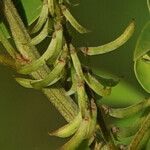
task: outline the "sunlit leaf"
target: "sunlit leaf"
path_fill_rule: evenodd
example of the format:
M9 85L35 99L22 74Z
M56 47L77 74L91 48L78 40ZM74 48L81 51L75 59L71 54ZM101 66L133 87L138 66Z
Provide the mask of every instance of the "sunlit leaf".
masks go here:
M136 76L139 82L144 89L149 93L150 93L150 62L149 62L145 60L142 59L138 60L135 64L134 68Z

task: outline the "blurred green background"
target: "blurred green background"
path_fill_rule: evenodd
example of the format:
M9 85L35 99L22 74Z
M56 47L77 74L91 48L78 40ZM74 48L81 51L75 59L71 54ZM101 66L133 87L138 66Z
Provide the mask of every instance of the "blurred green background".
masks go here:
M139 85L135 77L133 69L133 61L132 59L136 41L139 34L143 26L150 18L146 3L146 0L77 0L72 0L73 4L80 4L76 6L71 6L70 10L75 17L79 20L81 24L87 27L91 32L84 35L79 34L70 27L70 31L74 38L74 44L78 46L95 46L104 44L114 39L121 34L133 17L136 21L136 30L133 37L123 46L117 50L108 54L101 55L97 56L87 57L83 59L83 63L90 66L97 75L106 75L114 77L120 77L121 81L113 90L111 95L102 99L102 102L114 106L127 106L139 101L144 98L149 97ZM43 94L42 95L39 91L26 89L18 85L13 79L16 73L5 67L0 66L0 138L0 149L5 150L56 150L65 140L49 136L48 132L66 123L61 116L50 103ZM36 0L22 0L23 4L26 8L29 19L31 20L40 12L41 7L39 7L40 1ZM129 124L133 122L133 118L120 123L123 124ZM35 3L32 6L32 1Z

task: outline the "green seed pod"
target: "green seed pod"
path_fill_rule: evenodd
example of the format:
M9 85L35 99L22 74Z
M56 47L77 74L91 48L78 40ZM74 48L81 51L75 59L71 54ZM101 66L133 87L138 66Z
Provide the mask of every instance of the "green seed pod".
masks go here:
M57 53L58 49L57 50L58 46L57 48L58 43L59 45L61 44L62 46L62 36L63 32L62 34L63 31L62 30L58 30L53 34L52 39L47 49L43 55L38 59L35 61L31 62L31 63L24 66L19 69L18 72L22 74L29 74L34 71L35 71L39 68L45 64L45 62L54 57L55 57L56 54L54 53ZM60 52L60 49L59 50Z
M62 53L62 57L61 55L60 59L57 64L54 68L44 79L36 80L28 79L20 78L16 78L16 81L21 85L25 87L30 88L40 89L45 87L50 86L58 81L62 76L62 71L66 63L67 55L68 51L67 48L67 44L66 46L65 44L64 49Z
M121 36L120 36L115 40L107 44L102 45L97 47L84 47L80 48L82 52L86 54L87 55L95 55L107 53L116 49L123 45L124 43L128 41L133 34L133 33L135 29L135 23L133 20L125 30Z
M54 0L48 0L48 3L49 11L52 17L53 15L54 17L55 9Z
M42 28L46 21L48 17L48 11L49 13L48 9L48 5L47 0L43 0L43 5L40 15L36 24L33 28L31 32L32 33L36 33L37 32Z
M132 140L128 147L128 150L139 150L140 147L142 143L141 142L144 138L144 134L145 136L148 131L149 131L150 125L150 113L149 113L144 120L141 125L139 130L138 131L132 139ZM148 140L150 135L146 137L148 138Z
M77 78L77 82L78 80L77 85L77 90L78 102L79 108L81 112L82 117L84 118L87 112L88 108L88 98L85 90L84 83L81 79L80 81L80 78Z
M0 29L0 41L5 48L7 52L8 52L11 57L15 59L17 54L17 53L13 47L8 40L7 37L6 38L1 28Z
M32 82L36 81L32 79L19 78L15 78L16 81L22 86L26 88L35 88L32 86ZM60 76L56 78L48 85L50 86L54 84L59 81L62 77L63 76ZM37 81L39 81L38 79Z
M74 150L78 148L79 146L83 141L84 140L86 139L88 125L89 121L88 123L88 119L84 119L81 124L78 130L72 138L59 149L60 150Z
M80 125L82 120L80 112L73 120L66 125L62 127L57 130L50 133L49 134L49 135L54 136L60 137L64 138L69 137L75 133L78 129Z
M90 138L94 133L96 129L95 126L96 128L97 120L97 107L94 101L94 99L92 99L91 102L91 114L90 119L89 128L87 136L88 137Z
M76 92L77 82L76 73L74 68L73 67L72 65L71 67L71 75L72 85L70 89L66 92L66 95L71 95L75 93Z
M48 36L49 32L49 19L48 19L45 24L43 28L39 34L33 38L32 37L31 44L36 45L40 43L42 41Z
M56 36L57 40L57 44L54 52L52 57L48 59L47 64L52 64L57 60L55 59L59 58L59 56L62 50L64 42L63 33L63 29L61 24L59 23L58 22L55 26L55 30L57 34Z
M149 63L150 61L145 60L143 59L139 59L141 60L137 60L134 64L134 68L135 74L137 79L140 84L144 89L146 91L149 93L150 93L150 63Z
M144 100L138 103L125 108L108 108L109 110L109 115L116 118L123 118L128 117L134 114L139 112L143 109L149 106L150 106L150 101L148 100Z
M116 78L117 77L113 78L108 78L106 75L106 77L98 74L94 74L95 77L103 86L108 87L113 87L117 85L120 81L120 79L118 77Z
M33 79L29 79L21 78L15 78L16 81L22 86L26 88L32 88L34 87L30 84L33 82Z
M83 73L80 61L76 52L76 49L72 46L74 45L70 44L70 51L71 57L73 64L74 67L77 74L80 79L83 79L83 75L84 77Z
M66 7L67 6L61 5L62 12L63 14L73 27L80 33L85 33L89 32L89 31L79 24L69 11Z
M60 58L56 66L55 67L45 78L38 81L34 81L31 83L34 88L38 89L49 86L50 83L51 85L51 81L52 82L57 78L61 76L62 70L63 70L65 65L66 65L67 53L68 55L67 44L66 46L65 44L64 49Z
M73 83L71 87L66 93L66 95L70 96L71 95L75 93L76 91L76 83Z
M101 96L106 96L110 94L111 92L111 88L109 87L105 87L95 78L89 73L85 73L87 74L84 74L84 79L85 81L92 90L97 94Z

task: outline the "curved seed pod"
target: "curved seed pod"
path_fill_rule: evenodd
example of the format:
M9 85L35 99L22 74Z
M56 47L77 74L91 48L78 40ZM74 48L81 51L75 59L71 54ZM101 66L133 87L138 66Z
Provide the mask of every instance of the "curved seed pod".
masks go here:
M138 150L141 145L140 146L142 139L143 141L144 136L148 131L150 127L150 112L146 117L142 123L141 127L140 128L133 138L132 139L131 143L129 145L128 150ZM149 139L150 134L148 137Z
M67 44L66 46L65 44L64 49L62 53L62 55L60 59L55 67L45 78L38 81L34 81L31 83L33 87L38 89L41 88L49 86L50 83L51 85L51 81L52 82L61 75L63 69L66 64L67 54L68 50L67 49Z
M84 77L83 73L80 61L77 55L76 50L73 46L74 45L70 44L70 48L71 60L72 58L73 65L77 74L80 79L83 79L83 75Z
M134 64L134 71L137 79L140 84L143 88L143 89L149 93L150 93L150 63L147 62L150 62L143 59L139 59L141 60L137 60Z
M61 9L63 14L73 27L80 33L85 33L90 32L88 30L79 24L69 11L66 7L67 6L61 5Z
M148 54L146 54L142 57L145 61L150 62L150 55Z
M96 130L95 126L96 128L97 118L97 107L93 99L91 101L91 115L89 127L88 135L89 139L94 133L95 129Z
M55 54L56 52L57 54L57 44L60 44L60 37L62 37L62 30L58 30L53 34L52 39L47 49L43 55L38 59L35 61L31 62L31 63L24 66L19 69L18 72L24 74L29 74L34 71L35 71L40 67L44 65L47 60L53 58L53 57Z
M77 79L78 83L77 84L77 90L78 102L79 108L81 112L82 117L84 118L86 114L88 107L88 98L85 90L84 83L83 81L78 78Z
M71 75L72 85L70 89L66 92L66 95L71 95L75 93L76 92L77 82L76 74L75 70L71 65Z
M97 94L101 96L106 96L110 94L111 92L111 88L109 87L105 87L96 79L89 73L85 73L87 74L84 74L84 79L85 81L92 90Z
M57 44L54 52L52 56L52 57L47 60L47 64L53 64L58 57L59 59L59 54L60 54L64 43L63 36L63 29L61 24L59 23L58 22L55 26L55 30L57 34L56 36L57 40Z
M125 30L122 35L118 37L118 38L111 42L97 47L84 47L80 48L82 52L86 54L87 55L95 55L107 53L116 49L123 45L124 43L128 41L131 36L132 36L135 29L135 23L133 20Z
M22 86L26 88L33 88L31 84L31 83L33 80L34 79L30 79L20 78L15 78L16 81Z
M7 51L11 57L15 59L17 54L17 53L13 47L8 40L7 37L6 38L2 30L1 29L0 27L0 41Z
M71 87L66 93L66 95L71 96L69 95L73 95L76 91L76 84L73 83Z
M31 44L36 45L40 43L42 41L48 36L49 32L49 19L48 19L45 24L43 28L40 33L31 40Z
M44 79L36 80L28 79L20 78L16 78L16 81L21 85L24 87L31 88L35 88L37 89L49 86L55 83L62 77L61 74L62 76L62 71L66 63L67 55L67 45L65 45L64 48L64 50L61 57L59 61L55 67Z
M32 79L19 78L15 78L16 81L22 86L26 88L35 88L32 86L32 82L36 81ZM48 85L50 86L54 84L59 81L62 77L63 76L60 76L56 78Z
M143 109L149 106L150 106L150 101L148 100L144 100L138 103L125 108L115 108L117 109L113 108L108 108L109 110L108 111L110 116L117 118L124 118L132 115L136 113L141 111Z
M75 120L73 120L66 125L62 127L57 130L50 133L49 134L49 135L54 136L60 137L64 138L69 137L75 133L78 129L80 125L82 120L80 112L74 119Z
M48 0L48 3L49 11L52 17L53 16L54 16L55 11L54 0Z
M39 31L42 27L46 21L48 17L48 5L47 0L43 0L43 5L40 15L36 24L33 28L31 32L31 33L35 33Z
M118 78L112 78L104 77L98 74L99 75L95 74L94 75L97 80L98 78L98 80L103 86L108 87L113 87L117 85L120 81L120 79Z
M89 124L88 120L84 119L83 120L78 130L75 134L67 143L62 146L59 150L74 150L78 148L79 146L83 141L84 140L86 139L87 132L88 122Z

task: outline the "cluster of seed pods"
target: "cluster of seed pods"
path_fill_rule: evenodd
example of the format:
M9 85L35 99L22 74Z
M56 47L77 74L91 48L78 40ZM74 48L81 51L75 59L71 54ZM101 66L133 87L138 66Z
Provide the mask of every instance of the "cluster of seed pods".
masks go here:
M111 91L111 87L116 84L104 84L97 79L92 73L81 64L78 55L79 50L86 55L95 55L107 53L111 51L115 50L129 40L133 33L135 28L135 23L133 19L124 31L118 38L113 41L103 45L94 47L77 47L72 44L70 37L66 36L66 27L65 25L68 21L72 26L72 27L80 33L86 33L90 31L80 25L70 12L68 8L68 0L43 0L43 4L40 15L30 30L30 34L32 38L30 45L36 45L41 43L44 39L48 37L49 43L44 53L37 59L29 62L27 57L26 59L26 54L20 48L17 52L15 49L0 30L0 40L5 48L9 54L11 58L7 62L5 56L1 57L0 58L3 62L9 65L10 60L14 61L17 60L14 64L18 73L25 75L29 75L35 72L45 64L49 66L51 70L48 75L41 79L21 78L16 78L16 81L21 85L27 88L41 89L46 88L50 88L59 81L65 80L66 84L70 84L70 89L66 87L66 95L70 96L77 102L79 109L78 115L70 122L66 125L48 134L64 138L72 136L69 141L62 146L59 150L73 150L77 148L83 141L87 141L87 149L90 149L90 145L95 142L94 147L100 147L101 141L95 140L98 130L100 133L97 120L98 108L95 98L92 93L96 94L102 97L109 95ZM149 103L144 101L130 107L117 109L109 108L107 106L103 107L105 111L109 116L117 118L123 118L133 114L150 105ZM112 129L114 135L121 136L127 136L127 130L118 130L122 132L114 132ZM149 56L144 54L138 56L141 58L140 62L144 59L149 59ZM25 63L20 61L19 59L23 59ZM139 128L139 124L137 127L135 133ZM135 64L139 63L137 60ZM103 144L104 148L105 150L105 144ZM92 91L91 93L88 91Z

